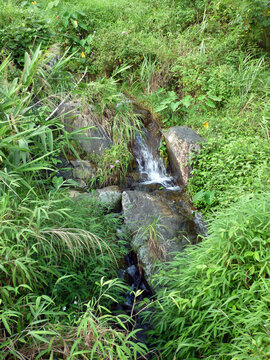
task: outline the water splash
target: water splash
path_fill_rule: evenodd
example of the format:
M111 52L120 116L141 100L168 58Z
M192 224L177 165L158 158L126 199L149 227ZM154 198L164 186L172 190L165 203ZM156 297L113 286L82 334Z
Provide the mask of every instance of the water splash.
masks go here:
M165 188L169 190L180 190L179 186L177 186L174 178L166 173L166 168L162 158L160 158L157 146L153 146L152 138L150 133L146 129L143 135L138 134L136 135L133 150L137 164L138 164L138 170L141 175L141 183L146 185L151 184L159 184Z

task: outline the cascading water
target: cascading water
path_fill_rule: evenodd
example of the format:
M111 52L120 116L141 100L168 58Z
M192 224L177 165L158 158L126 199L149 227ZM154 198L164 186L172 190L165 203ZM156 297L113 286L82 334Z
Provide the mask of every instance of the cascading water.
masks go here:
M140 174L141 179L140 183L145 185L152 184L159 184L168 190L180 190L176 183L174 178L168 175L162 158L160 158L158 148L157 137L155 133L155 139L152 135L146 128L142 134L137 134L135 138L133 150L134 155L138 166L138 170Z

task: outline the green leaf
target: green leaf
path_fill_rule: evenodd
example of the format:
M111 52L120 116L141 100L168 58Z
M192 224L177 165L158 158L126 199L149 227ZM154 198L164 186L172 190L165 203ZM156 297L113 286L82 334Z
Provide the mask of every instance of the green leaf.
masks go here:
M258 252L256 250L253 255L254 259L258 261L259 263L260 261L260 256Z
M181 103L181 101L177 101L179 102L171 103L170 105L173 112L175 112L178 108Z
M49 344L49 341L45 338L38 334L40 333L37 331L31 331L29 332L28 333L28 334L33 336L35 339L41 341L42 343L46 343Z
M204 199L205 195L205 191L203 190L202 190L198 192L194 195L193 200L193 202L200 201Z
M209 99L207 99L205 103L206 105L212 108L215 108L215 103Z
M211 94L208 94L208 97L212 100L219 102L222 101L222 98L216 96Z
M189 108L193 100L193 98L189 95L188 95L179 101L187 108Z
M8 323L6 319L3 315L1 315L1 319L7 331L11 336L12 334L12 333Z

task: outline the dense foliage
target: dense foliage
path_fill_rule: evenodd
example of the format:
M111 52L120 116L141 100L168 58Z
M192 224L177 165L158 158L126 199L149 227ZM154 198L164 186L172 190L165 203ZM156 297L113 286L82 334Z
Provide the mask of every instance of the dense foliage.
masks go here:
M149 346L157 348L162 359L214 359L227 360L268 359L270 353L269 330L269 236L269 158L270 71L269 64L270 32L270 9L268 0L180 0L49 0L2 0L0 8L0 296L0 359L136 359L147 352L146 346L137 341L132 318L112 313L113 306L127 289L116 277L117 264L125 249L115 234L121 220L93 200L75 203L69 199L67 189L70 183L56 176L59 155L74 158L86 155L74 139L74 133L67 133L62 123L55 117L61 101L78 100L83 108L91 105L91 115L115 144L100 157L88 159L97 165L96 174L89 183L89 188L122 182L130 170L132 159L130 143L141 125L127 98L136 99L156 117L164 131L171 126L188 125L208 140L193 158L193 176L187 188L194 205L203 211L210 220L210 236L198 246L190 246L186 252L161 269L156 283L165 287L166 291L159 290L150 313L155 325ZM166 158L166 145L162 143L161 152Z
M163 269L161 269L156 279L157 284L166 289L159 294L160 303L156 305L156 312L152 312L155 321L154 340L166 359L233 359L237 360L260 359L269 359L270 349L269 328L270 324L269 309L269 281L270 276L269 267L270 254L269 250L270 232L270 196L268 192L256 196L244 197L234 205L225 211L219 214L209 227L209 237L199 245L188 248L183 255L177 257Z
M55 177L54 165L57 154L64 150L69 151L75 150L70 141L71 134L66 133L61 123L53 116L52 105L48 100L50 93L55 87L55 75L57 71L58 87L61 83L61 72L68 59L62 58L52 66L47 66L51 58L50 53L42 53L39 46L33 54L25 53L25 64L20 78L14 78L11 83L7 80L11 63L9 57L2 63L0 69L0 91L1 95L0 112L0 154L1 158L0 173L0 201L1 205L0 224L1 231L0 252L0 305L0 339L1 359L25 359L52 358L53 354L60 358L76 359L89 356L93 359L109 356L113 359L125 359L147 351L145 345L134 342L136 331L132 331L132 319L125 315L112 315L111 306L121 299L121 294L128 289L116 276L118 262L124 252L124 244L116 237L116 229L122 221L113 214L107 214L107 209L93 199L76 201L69 199L66 189L62 188L63 179ZM35 102L38 93L43 99ZM67 72L64 77L66 82L68 78Z
M269 188L269 177L270 173L269 168L270 148L268 144L260 138L256 136L252 137L248 136L245 137L232 135L229 139L212 139L208 141L207 145L203 145L202 151L195 156L193 160L194 166L193 174L189 186L194 191L198 191L194 197L193 201L198 206L204 206L206 210L213 209L217 206L225 206L237 200L242 194L263 191ZM212 195L212 199L207 202L206 195L209 191Z

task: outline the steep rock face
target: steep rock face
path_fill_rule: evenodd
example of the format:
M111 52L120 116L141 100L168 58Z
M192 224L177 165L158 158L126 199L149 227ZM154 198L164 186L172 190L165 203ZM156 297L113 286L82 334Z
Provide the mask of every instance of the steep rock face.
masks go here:
M185 186L190 176L191 169L191 165L188 163L191 158L192 151L193 152L199 151L201 147L200 143L205 141L204 139L191 129L186 126L175 126L177 127L172 127L166 132L164 132L168 153L169 158L173 174L177 177L177 180L182 182Z
M122 197L122 204L125 222L129 230L133 233L132 246L138 255L140 263L144 269L146 279L150 285L152 276L155 271L155 264L161 261L165 261L171 259L174 253L183 251L185 244L196 241L196 233L194 223L189 219L185 210L180 202L169 200L163 196L151 193L151 194L141 191L124 191Z
M61 119L64 124L66 131L70 132L82 129L87 128L75 134L74 133L74 138L78 141L83 149L87 154L94 155L101 155L105 149L111 148L112 142L102 128L96 122L91 108L85 112L80 111L81 104L77 102L70 101L62 105L59 110L58 115Z

